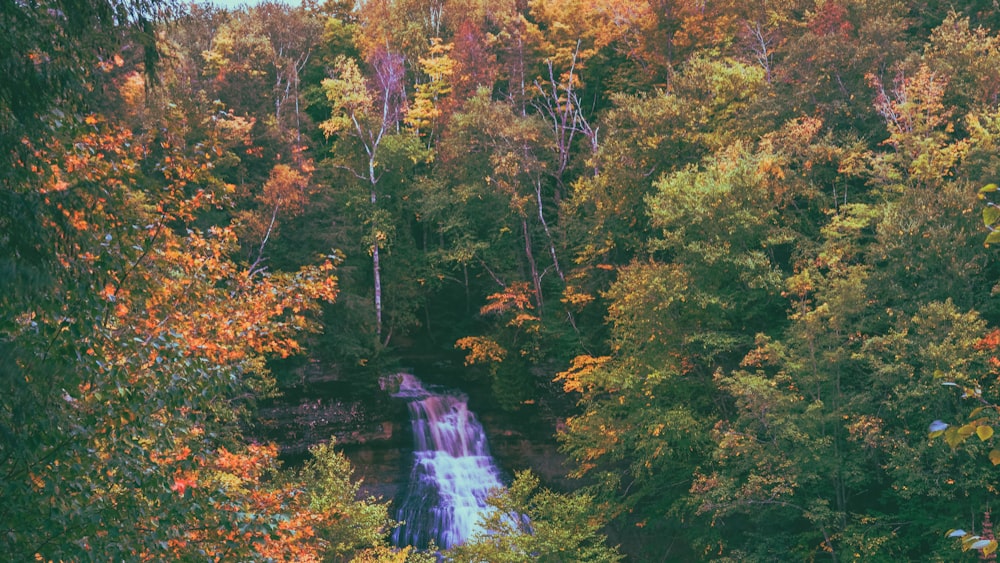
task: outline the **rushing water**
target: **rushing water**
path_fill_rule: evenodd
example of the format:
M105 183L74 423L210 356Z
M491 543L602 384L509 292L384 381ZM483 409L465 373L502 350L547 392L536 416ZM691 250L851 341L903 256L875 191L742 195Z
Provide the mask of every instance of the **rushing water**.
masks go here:
M393 395L408 400L415 446L414 461L405 497L396 518L403 523L393 534L395 545L412 545L423 548L432 540L441 548L447 548L463 542L475 532L480 515L487 509L486 499L491 490L501 486L498 468L490 455L483 427L467 406L467 398L464 394L429 390L413 375L399 374L399 390Z

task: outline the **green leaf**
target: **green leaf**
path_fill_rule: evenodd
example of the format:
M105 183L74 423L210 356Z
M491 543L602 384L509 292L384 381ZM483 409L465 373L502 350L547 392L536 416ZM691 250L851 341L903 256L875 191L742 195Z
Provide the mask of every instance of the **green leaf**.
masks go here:
M1000 208L993 205L989 205L984 208L982 212L984 224L989 227L995 225L1000 217Z
M989 245L990 244L1000 243L1000 230L996 231L993 231L986 237L985 244Z
M995 192L999 189L997 184L991 183L979 189L979 194L984 194L988 193Z

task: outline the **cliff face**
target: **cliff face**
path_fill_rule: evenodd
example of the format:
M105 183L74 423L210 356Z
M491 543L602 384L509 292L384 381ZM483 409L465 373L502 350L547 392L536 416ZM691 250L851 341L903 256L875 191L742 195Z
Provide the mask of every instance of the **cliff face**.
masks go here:
M294 370L293 384L283 387L281 396L264 402L258 407L254 433L257 437L279 443L283 455L291 460L306 455L310 446L334 438L338 446L347 447L376 443L389 443L406 438L408 416L404 405L393 399L366 376L346 373L337 366L325 364L313 360Z
M328 441L332 436L339 447L345 448L382 443L394 443L408 437L407 413L396 405L384 401L333 394L327 389L320 387L298 396L287 395L259 409L257 423L261 437L278 442L281 448L282 455L291 459L306 455L310 446Z

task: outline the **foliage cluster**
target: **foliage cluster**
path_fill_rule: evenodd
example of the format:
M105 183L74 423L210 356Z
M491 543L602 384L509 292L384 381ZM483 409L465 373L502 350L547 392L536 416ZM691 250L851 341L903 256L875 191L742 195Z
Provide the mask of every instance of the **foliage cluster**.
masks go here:
M560 419L560 440L583 490L567 495L548 492L526 474L496 499L487 534L447 555L458 560L616 561L599 527L636 560L948 559L962 548L993 551L980 523L996 494L1000 310L997 306L996 236L1000 132L1000 15L986 0L957 5L899 0L796 0L778 5L732 1L404 0L261 5L236 11L197 6L173 15L155 3L98 4L91 12L56 0L4 6L0 21L13 23L0 57L11 78L0 89L0 386L0 550L18 559L154 559L168 557L403 560L427 556L385 546L385 506L356 496L345 461L324 447L300 473L278 470L272 447L246 444L237 424L275 385L267 360L301 353L364 366L409 346L464 353L470 372L489 379L498 405Z

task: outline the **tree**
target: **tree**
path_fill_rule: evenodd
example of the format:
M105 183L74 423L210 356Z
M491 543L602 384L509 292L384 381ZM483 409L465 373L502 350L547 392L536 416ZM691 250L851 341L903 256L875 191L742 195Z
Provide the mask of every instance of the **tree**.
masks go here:
M454 105L450 96L452 89L451 83L455 72L456 61L449 55L455 45L451 44L442 44L440 39L433 39L427 58L421 57L420 62L423 72L427 77L427 82L417 84L413 104L407 111L405 121L415 131L426 138L427 145L431 145Z
M368 238L372 257L375 316L375 335L378 341L382 340L383 316L380 248L384 245L392 225L379 216L379 194L378 189L381 173L376 167L386 137L394 133L402 117L401 109L405 98L403 59L398 55L387 52L379 52L373 63L374 78L370 87L355 60L344 57L338 58L335 64L336 77L324 80L323 87L333 108L331 117L319 125L328 137L343 133L357 141L363 150L363 167L355 168L349 164L343 165L356 177L367 183L371 212Z
M145 71L149 76L155 76L159 54L155 46L155 24L170 14L171 3L154 0L135 2L126 7L113 2L99 1L81 5L57 0L31 4L8 4L0 12L0 21L5 29L12 30L0 40L1 63L6 79L0 89L0 125L5 141L0 150L4 156L17 149L18 142L10 142L26 134L34 136L50 114L61 121L75 110L85 111L90 87L100 76L99 68L111 64L124 55L126 46L135 47Z
M288 129L294 132L294 143L302 146L303 114L301 104L302 95L301 91L302 75L310 62L320 42L323 26L320 16L305 3L295 9L279 3L263 3L254 8L250 14L262 21L264 34L268 37L272 50L272 63L275 70L274 84L272 90L274 105L275 125L280 130ZM290 115L284 118L285 105L292 103Z
M277 51L265 29L265 21L248 12L236 12L218 28L212 38L212 48L201 53L204 60L204 73L212 79L215 92L224 104L238 115L248 115L262 117L269 114L268 107L271 103L272 84L281 82L279 71L276 67Z
M498 491L488 501L492 509L483 517L485 533L479 533L465 543L446 551L445 558L450 561L478 561L515 562L535 560L559 562L617 562L622 558L617 549L605 545L606 538L599 533L600 521L594 518L593 499L586 495L566 495L539 488L538 478L526 471L518 474L510 487L502 491Z
M140 136L92 114L77 129L64 126L45 138L25 141L36 159L50 163L44 169L29 161L20 164L35 180L24 187L39 198L38 214L25 224L41 231L60 270L52 272L48 296L12 291L3 300L2 348L4 357L2 434L3 495L4 551L15 558L87 559L93 554L131 559L163 554L195 507L191 498L183 494L197 465L236 440L235 425L250 397L272 386L263 358L299 352L298 335L315 327L309 317L317 312L319 300L333 300L337 287L328 262L287 273L258 272L232 259L237 241L231 224L197 227L215 207L224 207L231 188L211 175L212 146L190 146L166 123L152 135Z
M549 385L530 373L524 363L570 357L576 332L571 311L562 303L546 299L564 289L566 275L559 257L563 250L558 235L556 203L559 198L550 148L555 148L552 128L535 115L520 116L514 103L491 101L487 91L482 90L451 118L450 133L439 145L439 176L444 179L434 186L434 197L426 200L437 208L426 217L437 224L446 253L463 268L462 277L471 265L486 284L480 290L481 313L490 318L493 330L483 337L510 352L494 374L495 388L511 395L503 403L512 406L531 399L537 385ZM464 203L465 215L455 218L454 211L442 202ZM521 303L517 308L506 307L510 303Z

